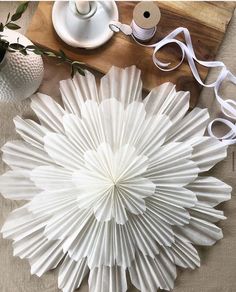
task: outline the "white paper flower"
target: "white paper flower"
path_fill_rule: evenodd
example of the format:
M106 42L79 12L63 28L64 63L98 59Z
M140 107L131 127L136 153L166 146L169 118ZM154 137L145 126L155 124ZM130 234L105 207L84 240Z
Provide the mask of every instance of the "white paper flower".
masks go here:
M212 177L200 175L226 156L226 146L212 138L203 136L208 120L207 110L196 108L187 114L189 103L189 94L185 92L176 92L174 84L166 83L152 90L142 102L142 87L139 70L134 67L124 69L112 68L108 74L102 78L100 88L98 93L94 76L87 71L85 77L77 75L73 80L62 81L60 87L62 95L63 108L48 96L40 94L32 100L32 107L39 119L41 124L16 117L14 121L18 132L25 141L9 141L3 148L3 159L12 169L1 177L1 191L5 198L30 201L25 205L13 211L2 228L3 236L14 240L14 255L29 259L31 272L40 276L47 271L56 267L62 262L59 273L59 288L66 292L70 292L79 287L84 277L89 273L89 290L95 292L122 292L127 290L126 274L129 274L132 284L143 292L154 292L159 288L169 290L173 287L176 274L176 266L193 269L200 264L199 256L192 244L201 245L212 245L222 237L222 231L213 223L225 218L222 211L213 208L230 197L231 188L219 180Z

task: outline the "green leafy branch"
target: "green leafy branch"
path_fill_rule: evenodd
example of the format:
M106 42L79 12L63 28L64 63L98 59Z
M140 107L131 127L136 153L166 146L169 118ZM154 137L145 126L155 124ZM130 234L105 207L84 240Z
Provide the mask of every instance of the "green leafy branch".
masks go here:
M5 37L3 33L5 28L11 29L12 30L16 30L21 29L19 25L14 22L19 20L28 7L29 2L24 2L20 4L12 16L9 12L6 21L3 25L2 21L0 24L0 51L7 51L11 53L19 52L24 55L28 55L31 51L32 52L38 55L51 57L56 59L60 62L57 64L68 63L71 67L71 76L73 77L76 72L82 75L85 75L84 71L80 65L86 65L81 62L72 60L66 55L64 51L60 50L59 52L51 51L35 45L31 45L25 46L19 43L19 37L16 43L10 43L3 37Z

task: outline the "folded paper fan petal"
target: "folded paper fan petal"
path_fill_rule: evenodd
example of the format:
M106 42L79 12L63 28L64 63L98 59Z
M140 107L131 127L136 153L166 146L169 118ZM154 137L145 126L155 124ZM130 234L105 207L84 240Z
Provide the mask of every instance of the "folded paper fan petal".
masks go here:
M43 226L42 228L36 231L37 232L30 233L26 236L18 240L15 240L13 243L13 252L14 256L18 256L22 259L27 258L25 259L29 258L39 250L48 240L43 233L43 228L44 230Z
M64 131L62 123L62 118L65 113L64 109L49 96L44 94L38 93L37 94L37 95L32 98L31 107L36 114L40 121L42 126L46 128L51 131L59 132L63 132Z
M118 119L123 116L123 108L121 104L114 99L112 99L107 102L105 101L99 106L96 102L92 101L86 101L81 108L81 114L83 122L82 128L83 128L85 133L84 136L84 140L88 141L95 150L101 143L105 142L105 123L104 121L107 114L107 112L102 112L101 108L105 104L109 103L109 109L113 108L114 110L114 115L117 114L117 125L118 123ZM110 126L112 122L111 118L109 125ZM121 114L120 112L121 109Z
M196 137L195 136L199 137L203 136L204 133L206 129L209 119L209 114L207 110L207 109L194 108L191 112L186 115L181 121L173 126L168 134L168 136L166 140L168 143L175 141L185 141L192 137Z
M49 242L47 238L43 234L43 228L37 230L31 229L29 231L24 237L18 238L13 243L14 256L18 256L23 259L24 258L28 259L31 266L31 273L40 276L44 273L48 271L57 267L57 266L64 256L62 248L62 245L60 241L55 241ZM32 227L29 224L28 227Z
M144 100L144 104L148 115L161 115L159 114L167 115L171 121L173 125L180 121L186 113L189 107L189 101L190 97L189 92L180 91L176 93L175 87L176 86L169 82L161 85L157 87L150 91L150 92Z
M135 245L127 226L115 224L111 221L104 224L99 223L100 228L97 232L99 233L93 238L99 240L94 242L88 255L88 264L91 269L95 267L99 267L103 265L111 267L116 264L123 268L129 267L135 258ZM86 239L89 240L89 238Z
M34 196L40 192L40 191L29 178L30 174L30 172L21 170L16 170L12 171L9 171L4 174L0 177L0 191L4 197L9 199L16 200L31 200Z
M136 241L136 243L139 247L139 237L144 237L149 238L149 241L154 240L160 245L169 246L171 246L174 241L174 235L173 230L169 223L166 222L159 218L152 212L148 209L144 214L137 217L133 216L130 216L127 224L129 225L130 229L133 233L133 236ZM143 244L144 243L140 242L141 247L139 249L153 250L153 247L149 246L148 249L144 249ZM159 249L156 245L155 249L159 254ZM149 242L146 242L146 245L149 245ZM140 234L140 236L136 235Z
M188 224L190 219L190 216L188 211L184 208L172 203L170 203L166 200L163 200L157 196L148 199L147 207L149 212L153 214L158 218L159 218L163 221L166 222L171 225L181 225Z
M199 176L196 180L187 186L187 188L194 192L199 200L208 204L213 207L223 202L228 200L232 197L231 196L232 187L213 177L201 177Z
M73 260L78 261L82 258L87 257L89 267L91 268L98 267L102 265L109 266L113 266L116 264L125 268L130 266L135 257L135 247L133 239L129 229L126 225L116 225L114 221L104 222L101 223L90 217L83 225L79 232L75 232L68 237L63 246L64 253L68 252L69 255Z
M120 147L123 144L135 145L142 135L143 131L143 123L145 122L146 114L145 108L143 103L135 101L129 104L128 105L125 111L124 116L125 114L124 121L122 127L122 133L120 141Z
M79 206L76 200L78 191L74 188L65 189L66 189L44 191L40 193L29 202L28 208L32 213L37 214L51 215L51 216L66 209L70 209L76 206L80 207Z
M104 140L112 146L113 150L125 144L135 145L135 144L142 135L143 129L143 123L145 122L146 112L144 106L142 102L135 101L127 105L126 109L124 109L124 105L119 101L114 98L110 98L102 101L99 107L100 113L100 119L101 120L97 119L96 124L101 124L99 131L97 131Z
M191 215L196 217L197 218L205 220L212 223L217 222L220 220L223 220L227 218L222 214L224 214L223 211L214 209L213 207L205 203L201 202L197 202L195 206L190 209L189 211Z
M102 100L109 98L115 98L119 101L126 107L130 103L134 101L142 101L142 83L140 77L141 71L134 66L123 69L115 67L112 67L106 75L102 78L100 82L99 99Z
M159 255L159 247L155 238L152 233L152 230L146 229L146 224L142 224L143 222L130 219L126 224L129 233L135 244L141 252L145 255L150 255L150 257L154 258L158 253ZM148 241L145 239L149 238L149 240ZM173 240L171 237L170 241ZM168 242L170 242L169 241L165 241Z
M190 160L192 153L192 148L190 145L183 143L179 145L175 143L171 143L162 147L150 159L150 163L148 169L144 175L158 185L158 187L161 186L173 185L180 186L186 185L192 181L197 177L199 170L197 166L194 162Z
M222 238L223 236L221 229L214 224L198 218L192 216L190 221L188 225L175 227L174 228L177 232L183 236L188 240L193 243L198 245L209 246L213 245L216 241Z
M78 288L79 288L85 276L88 274L89 270L87 264L87 260L84 258L78 261L75 261L68 256L66 256L61 266L59 271L58 282L58 287L64 292L69 292L73 291Z
M171 142L173 143L165 144L167 145L162 145L149 159L149 166L147 172L148 175L155 171L155 168L158 168L159 164L161 166L171 164L173 164L173 160L176 164L180 163L180 165L183 161L183 159L190 160L191 160L192 153L193 149L192 146L187 143Z
M38 166L43 165L48 165L52 163L52 159L49 156L45 151L35 147L23 141L18 140L14 140L16 141L7 142L2 148L3 153L2 160L6 163L13 169L31 170L32 169Z
M52 269L55 269L64 256L62 247L62 243L59 241L53 241L49 242L47 238L43 234L43 229L37 231L33 231L23 238L22 238L13 242L14 254L15 256L19 256L21 258L27 258L31 266L31 274L35 274L39 277L46 272Z
M170 254L173 257L175 264L181 267L195 269L195 268L200 266L200 259L197 251L193 246L192 244L182 238L183 237L177 236L171 248L166 248L166 253Z
M63 127L64 125L66 135L71 141L78 149L81 154L81 155L87 151L91 149L96 149L96 146L92 138L92 140L91 141L91 137L93 137L89 131L84 121L79 118L79 117L72 114L65 114L63 118Z
M123 129L125 125L124 120L125 116L124 105L119 101L114 98L111 97L110 99L106 99L102 101L99 107L101 117L102 117L103 128L104 132L105 140L108 144L109 143L113 150L115 150L119 147L121 143Z
M78 205L74 203L74 205L64 209L60 212L56 212L48 221L44 231L45 236L50 240L62 239L66 239L71 236L73 238L77 236L85 226L89 225L91 222L91 218L93 218L93 214L92 210L88 209L83 210L79 209Z
M1 231L5 238L10 238L14 240L13 249L14 247L14 255L20 256L22 258L27 258L31 265L31 273L40 276L47 271L56 267L63 257L63 252L62 245L60 241L56 241L50 242L43 234L43 230L47 222L48 216L39 216L31 214L27 209L27 205L24 206L13 211L3 226Z
M72 113L78 116L80 116L80 109L78 99L83 97L80 96L79 98L77 95L77 91L74 83L72 79L67 79L69 80L64 80L60 81L60 91L64 107L66 112L68 113Z
M41 276L46 272L52 269L55 269L64 257L62 246L62 243L59 241L46 241L45 243L40 246L36 253L29 257L29 262L31 266L31 274L35 274L40 277Z
M159 199L170 204L176 205L176 206L188 208L192 207L196 204L197 200L195 193L190 190L183 187L178 187L174 185L168 185L164 186L158 186L156 187L156 191L154 196Z
M82 107L82 104L88 100L92 100L96 102L99 102L97 87L95 77L92 73L87 70L84 71L85 75L85 76L80 75L82 74L76 73L73 78L74 79L72 79L75 86L77 92L77 96L79 99L78 98L79 107Z
M9 238L14 239L13 247L14 249L14 255L18 256L22 258L27 258L31 265L31 273L40 276L47 271L55 268L64 256L61 241L49 241L43 234L43 230L46 224L48 217L46 216L36 216L32 214L27 210L26 206L25 206L12 212L12 213L2 228L2 232L5 237Z
M60 190L64 188L69 189L67 188L71 188L75 187L72 181L72 175L71 171L55 165L56 166L41 166L37 167L31 172L30 179L34 182L35 186L36 186L42 190Z
M156 154L158 149L164 142L166 138L167 133L170 128L172 124L167 116L159 115L158 115L151 117L147 118L143 124L141 129L141 133L138 140L134 144L136 148L138 153L143 153L149 157L151 159L152 155Z
M86 70L85 71L85 76L83 76L77 73L73 78L72 80L66 80L60 81L60 90L62 95L62 99L66 110L68 113L72 113L78 115L80 115L82 105L83 105L86 100L94 100L95 102L99 102L97 89L96 82L95 78L93 74Z
M12 240L18 241L30 235L35 232L39 231L46 226L47 222L47 221L50 217L47 215L38 215L40 216L35 215L28 211L28 204L25 205L11 212L7 219L2 227L1 231L3 235L4 238L14 239Z
M43 150L44 148L44 143L43 138L48 132L48 130L42 126L41 126L37 123L31 120L24 120L18 116L13 119L16 129L17 133L19 133L24 140L30 144L35 147Z
M174 281L176 277L176 267L168 256L163 251L153 259L148 256L145 256L137 252L136 259L133 263L131 268L129 268L129 272L132 284L138 289L142 292L156 292L158 288L163 289L170 291L174 285Z
M227 145L221 142L214 138L210 137L197 137L193 138L189 141L193 147L193 151L192 160L196 163L200 170L200 172L208 171L211 168L217 163L222 160L227 156Z
M157 186L162 186L175 185L179 187L184 186L188 184L196 179L199 172L199 169L193 161L190 161L184 158L181 159L175 163L175 161L171 161L170 163L165 165L164 163L159 165L158 164L149 169L146 175L149 179L153 181Z
M90 270L89 281L89 291L94 292L102 292L100 291L107 292L123 292L127 291L127 287L126 274L125 269L116 265L112 267L103 266Z
M80 149L77 145L70 142L64 135L60 134L53 133L49 133L44 137L44 141L45 145L44 147L47 153L48 153L55 163L69 170L73 171L79 169L83 164L83 154Z

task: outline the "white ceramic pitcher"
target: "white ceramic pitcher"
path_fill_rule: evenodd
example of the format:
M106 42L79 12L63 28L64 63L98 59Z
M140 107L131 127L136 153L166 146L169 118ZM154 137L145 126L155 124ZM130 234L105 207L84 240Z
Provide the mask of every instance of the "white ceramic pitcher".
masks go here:
M2 56L0 64L0 101L9 102L16 102L25 99L33 94L39 87L43 77L43 72L44 70L42 57L31 52L26 56L25 56L19 52L12 53L6 52ZM18 38L20 44L25 46L29 45L33 45L31 41L21 34L17 32L10 30L6 29L2 34L4 34L4 39L8 40L11 43L16 43Z

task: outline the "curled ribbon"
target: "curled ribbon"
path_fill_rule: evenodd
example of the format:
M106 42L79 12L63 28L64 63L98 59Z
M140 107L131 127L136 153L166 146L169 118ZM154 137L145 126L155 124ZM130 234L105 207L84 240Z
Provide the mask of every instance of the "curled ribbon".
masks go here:
M219 61L202 61L197 58L194 51L189 29L182 27L177 28L161 40L153 44L147 45L139 42L132 32L132 27L128 25L117 22L112 22L110 25L110 29L116 32L120 31L127 35L131 35L136 43L142 46L153 48L153 53L152 58L154 63L156 67L163 71L171 71L177 69L183 62L186 55L189 66L191 70L194 77L200 85L210 88L214 88L214 91L216 99L221 106L221 110L228 118L236 120L236 102L231 99L224 100L219 92L221 84L225 79L236 85L236 77L228 70L223 62ZM236 144L236 125L232 122L226 119L218 118L209 123L208 127L208 131L209 135L216 138L220 140L226 144ZM162 48L166 45L171 43L177 44L180 48L182 53L182 57L180 61L176 66L169 68L172 63L163 63L156 57L156 53ZM195 62L205 67L212 68L222 68L216 80L209 84L204 83L201 79L199 74ZM212 131L213 125L216 122L225 124L229 129L228 133L221 137L216 136ZM178 35L182 33L184 34L185 43L184 43L175 38ZM113 28L116 27L116 30Z

